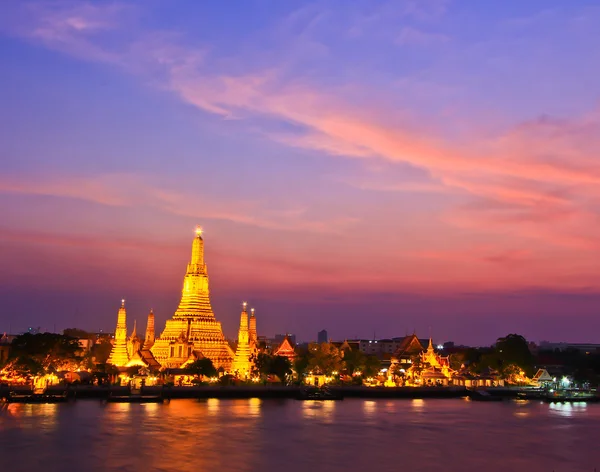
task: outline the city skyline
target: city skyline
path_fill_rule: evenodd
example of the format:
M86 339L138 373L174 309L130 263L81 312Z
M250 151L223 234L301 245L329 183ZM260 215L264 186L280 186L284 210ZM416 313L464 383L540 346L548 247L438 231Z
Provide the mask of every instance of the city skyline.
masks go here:
M407 332L460 343L486 345L513 331L533 340L600 342L600 209L598 152L600 148L600 68L596 59L600 39L600 9L591 2L513 1L483 8L478 2L427 1L278 3L259 0L237 4L235 16L222 6L190 1L167 7L160 2L6 2L0 5L0 48L6 73L0 76L0 153L3 157L0 184L0 306L0 330L58 326L112 330L121 298L127 299L130 319L140 322L152 307L159 330L176 309L194 225L204 226L213 307L227 337L235 338L242 299L256 308L260 333L293 332L306 341L325 328L335 339L401 336Z

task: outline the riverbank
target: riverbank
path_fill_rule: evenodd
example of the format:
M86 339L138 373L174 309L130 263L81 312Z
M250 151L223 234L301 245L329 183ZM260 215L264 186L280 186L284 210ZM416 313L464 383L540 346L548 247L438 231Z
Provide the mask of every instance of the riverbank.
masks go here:
M298 398L300 393L307 388L302 386L156 386L143 388L141 393L145 395L159 395L166 399L204 399L211 398L228 399L259 398L263 399L274 398ZM473 395L473 391L462 387L374 387L352 386L331 386L329 390L345 398L363 398L367 399L388 398L424 399L429 398L460 398ZM60 395L66 392L69 398L76 399L105 399L111 396L129 395L130 391L128 387L108 386L71 385L67 387L61 386L54 386L47 389L46 393L53 395ZM511 398L529 396L533 398L539 397L539 393L516 388L498 388L485 388L490 395ZM2 386L0 390L0 398L9 396L11 392L19 394L29 394L33 392L27 387L12 387Z

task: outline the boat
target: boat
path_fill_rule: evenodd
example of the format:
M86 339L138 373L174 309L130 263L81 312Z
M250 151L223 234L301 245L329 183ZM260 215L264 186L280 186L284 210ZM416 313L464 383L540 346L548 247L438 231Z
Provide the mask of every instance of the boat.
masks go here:
M297 398L299 400L343 400L343 395L338 392L334 392L328 389L320 389L316 390L306 389L300 392Z
M18 394L12 391L7 398L8 403L42 404L53 403L63 403L68 401L67 392L63 392L62 394L33 393L29 394Z

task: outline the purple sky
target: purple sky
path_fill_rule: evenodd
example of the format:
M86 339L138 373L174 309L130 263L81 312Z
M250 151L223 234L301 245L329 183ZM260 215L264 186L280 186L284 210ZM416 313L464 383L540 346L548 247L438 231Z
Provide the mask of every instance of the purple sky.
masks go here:
M429 0L284 2L260 0L244 2L148 2L6 1L0 3L0 215L0 331L18 331L30 326L113 330L121 297L127 299L130 325L154 308L159 331L176 308L195 225L203 225L214 309L228 336L235 336L242 299L256 307L260 334L292 332L309 341L324 327L333 338L399 336L411 331L442 341L487 344L512 331L533 339L600 342L600 7L596 1L520 0L497 2Z

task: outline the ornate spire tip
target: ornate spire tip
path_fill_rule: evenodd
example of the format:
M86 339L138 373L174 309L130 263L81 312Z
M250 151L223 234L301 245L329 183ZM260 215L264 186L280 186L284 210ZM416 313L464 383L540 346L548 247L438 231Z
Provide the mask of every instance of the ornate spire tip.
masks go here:
M122 306L123 308L125 305L125 299L123 299L121 300Z
M199 225L197 225L195 229L195 232L196 236L202 236L203 230L201 226Z

